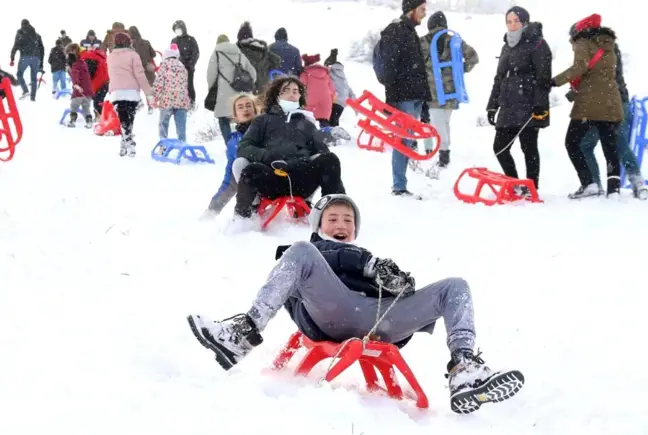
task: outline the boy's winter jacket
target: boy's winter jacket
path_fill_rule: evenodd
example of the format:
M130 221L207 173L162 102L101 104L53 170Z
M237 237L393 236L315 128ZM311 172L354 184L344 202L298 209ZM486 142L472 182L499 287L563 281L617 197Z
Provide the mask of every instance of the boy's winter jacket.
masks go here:
M278 40L269 46L269 50L277 55L281 58L281 63L277 69L288 75L297 76L302 72L303 65L299 49L292 45L286 40Z
M316 119L330 119L331 113L336 91L328 69L324 66L317 64L305 67L300 77L300 81L306 86L307 92L307 110L313 112Z
M60 71L65 70L67 65L66 62L66 56L64 50L62 46L57 45L51 49L48 59L48 63L50 64L51 70L52 73Z
M336 96L336 104L337 104L345 108L347 99L356 99L356 95L348 83L344 70L344 66L338 62L333 64L329 68L330 76L334 85Z
M191 107L191 102L188 93L188 73L186 69L179 59L171 57L162 62L156 76L153 86L154 94L158 107L162 109L182 109L189 110Z
M73 91L72 98L93 97L94 95L92 88L89 70L85 61L81 59L77 59L72 65L70 71L73 87ZM82 88L82 93L75 87L78 86Z
M106 53L98 49L91 51L82 51L80 57L82 59L87 63L90 75L93 93L96 93L103 86L107 83L109 79Z
M138 54L132 48L115 48L108 57L108 69L110 82L109 87L109 92L120 90L143 90L146 95L152 95L152 89L147 80L141 60Z
M187 34L187 29L186 24L180 20L174 23L172 30L181 29L183 33L181 36L177 36L172 39L171 43L177 45L180 53L180 62L190 71L194 71L195 67L200 55L199 47L195 38Z

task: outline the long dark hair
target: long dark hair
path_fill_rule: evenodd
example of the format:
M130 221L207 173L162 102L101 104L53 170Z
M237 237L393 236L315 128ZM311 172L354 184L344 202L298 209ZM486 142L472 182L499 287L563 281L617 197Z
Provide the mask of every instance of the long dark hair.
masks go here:
M300 94L299 104L301 108L306 106L306 87L301 81L294 77L279 77L271 82L271 83L265 94L264 103L264 110L266 111L278 103L280 92L292 83L295 83L298 87Z

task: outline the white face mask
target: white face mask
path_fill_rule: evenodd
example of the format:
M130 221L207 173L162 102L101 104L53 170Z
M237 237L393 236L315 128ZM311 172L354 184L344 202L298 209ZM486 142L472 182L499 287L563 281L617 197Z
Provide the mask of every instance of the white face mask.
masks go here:
M175 34L178 36L182 36L183 34L183 33L182 29L178 28L177 30L176 28Z
M297 100L296 102L280 99L279 100L279 104L282 109L285 113L289 113L300 108L299 103Z

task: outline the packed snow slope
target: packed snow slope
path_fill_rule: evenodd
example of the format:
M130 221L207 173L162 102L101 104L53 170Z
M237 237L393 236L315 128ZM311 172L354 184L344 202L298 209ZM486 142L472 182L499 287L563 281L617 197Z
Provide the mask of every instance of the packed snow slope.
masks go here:
M520 368L528 384L516 398L465 417L451 413L444 374L448 357L442 323L433 336L418 336L402 351L430 398L430 410L420 413L412 405L356 392L363 382L356 367L329 386L314 385L327 367L318 367L310 380L262 373L295 328L283 311L264 333L265 343L229 373L224 373L192 336L184 317L193 311L218 319L245 311L273 264L275 247L309 237L308 228L279 221L266 233L231 224L232 204L213 222L198 219L222 178L225 156L221 138L206 144L217 165L173 165L154 162L148 154L157 141L157 117L139 113L134 124L139 155L134 159L118 157L119 138L100 138L82 128L64 129L57 122L67 102L51 100L48 88L39 92L37 103L18 102L26 132L13 161L0 166L0 433L9 435L54 434L76 435L331 434L566 434L571 433L641 435L648 433L647 371L642 369L646 297L645 266L647 208L626 193L620 201L596 199L572 203L564 197L578 185L563 145L569 110L559 89L551 127L540 133L542 163L541 194L546 203L488 207L461 204L450 189L462 168L478 165L500 170L491 150L493 129L475 126L485 107L504 30L504 17L449 14L451 26L476 48L482 61L466 79L472 102L453 117L453 163L437 182L410 174L410 188L429 198L421 203L390 196L390 157L347 146L333 149L341 158L345 185L364 213L360 244L413 272L419 285L453 275L466 278L474 291L479 348L492 368ZM356 2L306 3L256 0L213 4L185 1L182 12L135 2L122 10L104 10L90 19L79 11L62 14L58 3L36 2L30 17L14 9L3 12L0 52L7 54L20 19L29 18L50 48L62 27L79 40L91 26L100 34L115 20L137 25L155 47L162 50L172 37L171 22L183 18L203 50L196 77L200 102L206 93L205 74L208 57L220 32L234 38L240 22L250 19L257 37L271 41L276 28L286 26L291 41L309 54L339 48L342 57L352 42L385 25L397 12ZM569 65L571 53L566 34L569 24L596 11L618 31L627 62L631 93L648 94L642 81L640 18L619 2L578 7L565 2L544 1L526 5L534 19L542 20L555 55L554 72ZM349 80L358 93L367 88L381 94L370 65L346 62ZM189 138L209 120L209 114L200 112L191 117ZM354 115L345 112L344 126L354 130ZM523 165L517 144L513 155Z

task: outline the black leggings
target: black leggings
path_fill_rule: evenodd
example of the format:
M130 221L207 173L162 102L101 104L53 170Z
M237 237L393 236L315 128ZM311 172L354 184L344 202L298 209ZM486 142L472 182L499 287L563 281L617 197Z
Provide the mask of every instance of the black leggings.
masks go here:
M572 120L569 125L566 135L565 144L569 157L577 173L581 186L587 186L594 183L593 176L587 165L585 158L580 146L583 139L591 128L596 128L598 131L604 154L607 164L607 194L620 191L620 165L617 153L617 139L619 126L619 122L594 121L580 120Z
M92 98L95 111L100 115L101 115L104 100L109 88L109 83L107 83L100 88L99 88Z
M194 73L195 73L194 69L187 69L188 77L188 93L192 106L195 102L196 98L196 94L194 86Z
M124 140L132 139L132 135L134 120L137 109L139 102L137 101L132 101L120 100L113 103L115 107L117 114L121 124L121 128L122 138Z
M538 140L539 128L526 127L520 134L519 138L526 165L526 179L532 179L537 190L539 188L540 158L538 148ZM514 138L521 128L497 128L493 148L502 169L506 176L515 178L519 178L515 163L510 151L511 146L505 150L504 149Z
M339 121L342 114L345 108L345 107L342 106L338 104L334 103L332 107L332 111L331 116L329 122L330 126L334 127L339 126Z

